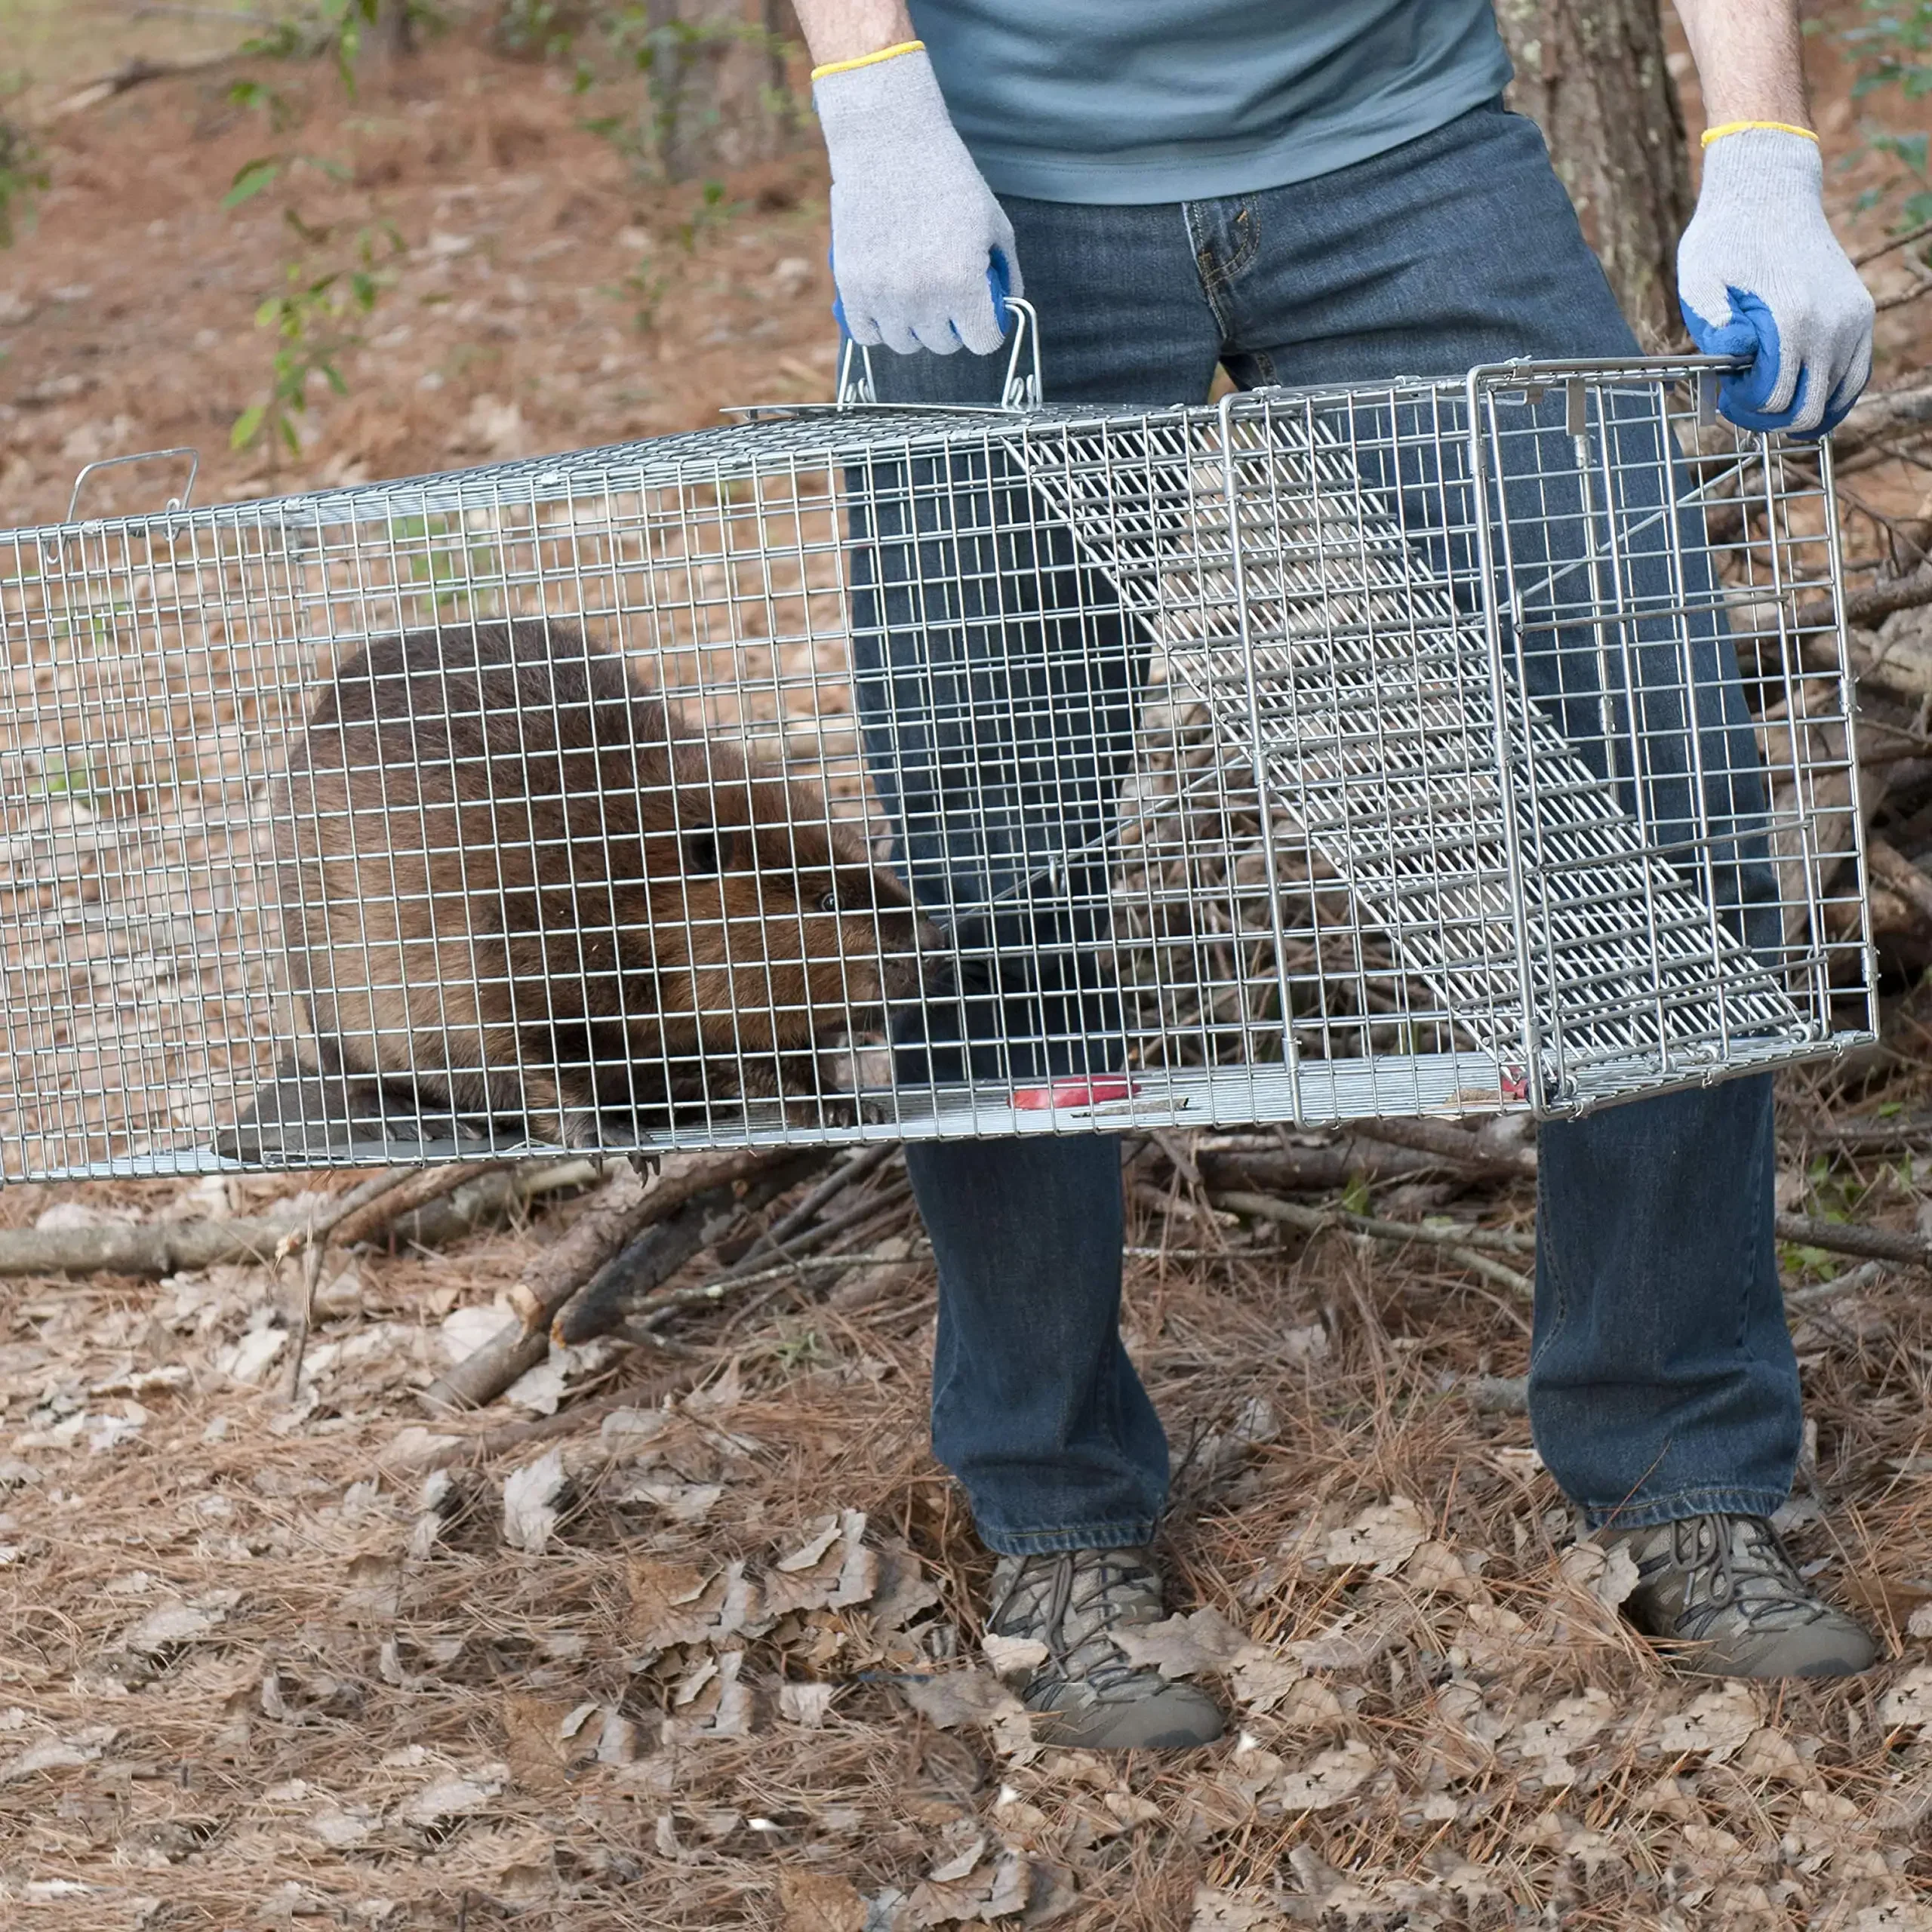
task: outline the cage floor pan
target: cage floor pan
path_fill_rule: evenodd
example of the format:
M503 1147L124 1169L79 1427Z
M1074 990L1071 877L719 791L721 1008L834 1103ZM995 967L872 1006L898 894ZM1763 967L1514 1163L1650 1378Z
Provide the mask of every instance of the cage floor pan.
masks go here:
M717 1146L845 1144L880 1140L959 1139L1157 1126L1226 1128L1291 1119L1309 1127L1372 1118L1469 1115L1523 1108L1522 1072L1485 1054L1466 1053L1303 1061L1291 1072L1279 1063L1223 1068L1144 1070L1110 1081L1010 1090L972 1088L884 1090L859 1096L862 1118L841 1122L789 1119L776 1103L715 1112L708 1131ZM261 1165L323 1167L422 1163L569 1152L553 1142L531 1139L518 1124L461 1121L445 1113L414 1112L408 1094L371 1081L330 1078L285 1063L205 1146L146 1149L79 1168L47 1168L28 1177L40 1179L251 1170ZM1841 1053L1866 1036L1847 1032L1807 1044L1779 1034L1732 1041L1721 1062L1678 1066L1675 1084L1692 1084ZM1654 1059L1634 1055L1576 1069L1580 1111L1658 1092ZM658 1152L713 1143L683 1124L675 1132L606 1136L599 1151Z

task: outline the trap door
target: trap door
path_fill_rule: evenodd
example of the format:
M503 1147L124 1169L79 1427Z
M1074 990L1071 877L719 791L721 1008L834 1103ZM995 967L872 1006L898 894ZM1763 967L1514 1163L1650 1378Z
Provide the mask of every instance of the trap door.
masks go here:
M1104 450L1084 447L1079 433L1026 441L1032 484L1099 563L1175 666L1202 692L1223 742L1253 764L1266 795L1297 832L1301 878L1339 878L1362 927L1386 937L1396 978L1426 989L1426 1004L1395 992L1407 1039L1452 1032L1473 1051L1367 1049L1358 1065L1311 1058L1291 1028L1286 1049L1297 1119L1522 1105L1562 1113L1583 1097L1564 1072L1580 1055L1627 1066L1635 1053L1651 1085L1682 1074L1672 1050L1711 1033L1716 998L1732 1032L1810 1037L1770 974L1714 924L1705 903L1646 846L1642 829L1516 683L1485 630L1487 577L1456 559L1475 555L1467 494L1469 433L1452 393L1421 387L1406 397L1407 436L1396 432L1396 398L1229 398L1217 415L1152 419L1135 435L1110 429ZM1564 884L1583 948L1538 947L1540 909L1521 884L1527 866ZM1426 537L1405 519L1411 491L1374 488L1364 469L1395 483L1417 475L1408 445L1428 447ZM1540 848L1526 862L1518 826L1534 769ZM1282 883L1275 881L1277 943L1285 938Z
M1706 519L1712 475L1684 460L1687 389L1671 368L1543 371L1516 366L1471 374L1466 404L1481 626L1495 655L1538 1075L1552 1098L1588 1102L1743 1072L1831 1046L1830 1000L1809 942L1787 943L1789 898L1773 865L1776 766L1746 709L1721 549ZM1767 437L1714 425L1724 471L1755 468L1769 490L1777 460Z

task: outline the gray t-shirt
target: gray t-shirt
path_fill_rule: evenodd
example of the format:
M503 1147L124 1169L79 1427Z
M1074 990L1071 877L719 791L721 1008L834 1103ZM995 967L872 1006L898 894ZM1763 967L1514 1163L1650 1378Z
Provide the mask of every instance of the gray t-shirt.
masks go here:
M1121 205L1164 202L1246 192L1319 176L1419 137L1499 94L1512 75L1489 0L909 0L958 130L995 191L1048 201Z

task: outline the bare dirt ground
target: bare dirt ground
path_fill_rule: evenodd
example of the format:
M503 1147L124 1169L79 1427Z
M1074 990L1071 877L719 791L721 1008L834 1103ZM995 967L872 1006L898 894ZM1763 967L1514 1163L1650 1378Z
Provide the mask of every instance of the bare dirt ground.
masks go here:
M1166 1417L1182 1470L1165 1540L1177 1614L1152 1654L1215 1682L1239 1712L1226 1743L1181 1758L1102 1760L1041 1750L980 1653L975 1606L989 1564L924 1438L933 1285L909 1220L873 1232L895 1264L681 1314L657 1346L593 1346L473 1423L426 1424L416 1395L495 1320L518 1272L581 1211L573 1201L442 1247L331 1255L293 1394L292 1266L0 1282L0 1922L31 1927L755 1927L851 1932L979 1922L1230 1932L1319 1925L1932 1928L1932 1407L1924 1275L1786 1253L1813 1435L1787 1523L1800 1561L1884 1632L1890 1660L1852 1685L1709 1686L1670 1675L1619 1623L1620 1578L1583 1552L1505 1389L1527 1365L1527 1311L1506 1287L1408 1250L1242 1222L1211 1208L1186 1148L1136 1146L1126 1336ZM727 180L723 220L702 220L703 189L641 186L553 72L450 42L345 102L325 69L248 66L297 103L282 133L227 100L232 68L152 82L54 123L39 226L0 263L0 523L60 516L82 463L180 441L203 451L202 498L437 468L701 424L724 401L825 395L831 383L821 164L808 149ZM235 171L277 146L329 155L349 178L305 174L291 194L309 229L392 222L408 245L332 398L310 410L298 457L227 451L229 425L266 388L271 346L252 318L295 251L278 192L222 211ZM1833 1137L1846 1111L1918 1117L1932 1008L1894 1001L1886 1050L1839 1078L1786 1083L1780 1203L1904 1229L1925 1226L1932 1162L1904 1146L1858 1153ZM337 1181L276 1178L7 1189L0 1226L285 1211ZM1524 1232L1531 1188L1423 1164L1351 1197ZM61 88L143 50L100 17L98 40L62 46ZM1884 376L1927 362L1923 304L1887 319ZM119 472L88 508L145 506L167 485ZM1867 479L1909 515L1925 481L1906 468Z

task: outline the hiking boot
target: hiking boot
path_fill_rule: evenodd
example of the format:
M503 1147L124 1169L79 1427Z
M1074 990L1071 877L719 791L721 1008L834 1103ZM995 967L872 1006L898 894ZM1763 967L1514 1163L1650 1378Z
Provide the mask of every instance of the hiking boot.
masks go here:
M1852 1617L1823 1601L1800 1577L1769 1521L1761 1516L1709 1513L1652 1527L1599 1532L1596 1540L1607 1549L1623 1548L1638 1566L1639 1580L1623 1610L1640 1631L1669 1645L1669 1661L1694 1674L1758 1678L1829 1677L1862 1673L1878 1661L1875 1641Z
M1023 1702L1038 1715L1033 1733L1041 1743L1075 1748L1179 1749L1211 1743L1223 1732L1225 1715L1206 1693L1189 1682L1164 1680L1155 1669L1134 1667L1112 1637L1114 1632L1155 1623L1164 1619L1161 1579L1145 1549L1090 1549L1001 1558L994 1574L986 1628L989 1634L1044 1642L1050 1654L1023 1688Z

